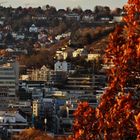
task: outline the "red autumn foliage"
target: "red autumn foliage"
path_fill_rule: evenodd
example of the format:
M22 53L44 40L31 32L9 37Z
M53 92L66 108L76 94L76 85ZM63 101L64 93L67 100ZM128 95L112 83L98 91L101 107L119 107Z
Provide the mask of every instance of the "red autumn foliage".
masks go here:
M74 131L76 132L75 135L75 139L85 140L89 140L89 139L93 138L94 134L93 129L94 128L98 127L94 124L93 126L93 122L96 118L95 113L95 109L92 108L92 106L91 108L87 102L84 102L80 104L79 105L77 109L78 111L74 113L75 118L76 117L74 125Z
M136 127L138 131L137 140L139 140L140 138L140 112L136 117L135 115Z
M118 26L115 31L115 32L110 35L110 40L107 50L106 48L105 61L106 64L112 64L108 72L109 78L108 89L104 93L98 106L94 111L86 102L86 106L80 104L77 110L74 115L75 115L74 128L73 126L74 131L73 140L97 140L101 139L108 140L113 139L111 140L128 139L139 139L139 129L140 125L139 121L140 103L139 87L140 73L140 41L140 0L129 0L125 7L126 15L124 18L125 26ZM124 89L131 87L131 90L127 91ZM89 114L93 114L88 116L88 110L91 110ZM87 121L89 123L83 123Z

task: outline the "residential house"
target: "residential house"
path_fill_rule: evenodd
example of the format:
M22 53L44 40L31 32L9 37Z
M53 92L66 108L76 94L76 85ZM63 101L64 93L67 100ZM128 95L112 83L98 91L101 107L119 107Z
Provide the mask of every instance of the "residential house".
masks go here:
M68 56L68 52L66 51L58 50L57 52L56 50L55 58L58 60L66 60L66 59Z
M87 57L87 61L90 61L97 60L101 57L100 54L88 54Z
M38 32L38 29L33 23L29 29L29 32L36 32L34 33Z
M54 65L54 69L55 71L59 71L68 72L70 69L71 71L71 64L65 61L57 61Z
M24 116L25 117L33 115L32 114L31 101L30 100L26 101L28 100L23 101L19 100L21 101L17 101L11 104L9 104L8 108L10 109L11 108L17 110L19 110L25 113Z
M20 114L19 113L18 111L12 111L14 110L10 111L10 110L8 111L0 111L0 127L6 128L7 129L7 133L10 134L16 134L24 130L24 129L29 127L29 125L26 119Z
M117 23L122 22L123 18L122 14L121 16L113 16L113 22L119 22Z
M85 22L90 23L94 22L95 18L93 14L91 15L86 15L88 14L84 15L83 14L82 21Z
M79 21L80 19L80 15L76 13L68 13L70 14L65 14L66 19L68 20Z
M79 48L73 52L73 57L83 56L87 56L88 53L87 52L84 48Z

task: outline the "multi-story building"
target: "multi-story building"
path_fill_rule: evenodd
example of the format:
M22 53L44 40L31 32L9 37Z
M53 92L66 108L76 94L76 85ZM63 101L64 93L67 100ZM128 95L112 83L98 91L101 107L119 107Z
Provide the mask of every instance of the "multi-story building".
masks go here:
M47 127L46 125L47 129L47 130L52 131L54 131L55 123L55 119L54 121L55 117L56 110L55 107L55 100L51 98L44 98L40 100L34 100L33 103L33 107L32 105L33 111L33 117L34 115L35 119L37 118L43 122L46 118ZM43 126L43 124L40 125Z
M11 103L15 101L16 99L16 92L18 89L18 85L19 71L19 67L17 62L6 62L8 63L1 64L0 67L0 108L3 107L7 106L9 102L10 103Z
M52 86L62 86L66 80L67 78L67 72L63 71L55 71L53 70L49 72L49 79L47 84L51 87Z
M18 133L24 130L24 129L29 127L29 125L27 121L28 120L24 118L18 111L14 110L9 110L5 111L0 111L0 128L6 129L7 130L7 134L6 132L7 136L8 134L12 135L11 134L13 135ZM2 131L0 131L1 133L2 135Z
M39 115L39 113L41 105L41 101L40 100L36 100L34 101L33 102L33 108L32 106L33 111L33 115L36 117L40 116Z
M64 88L71 96L75 96L75 97L80 94L84 94L93 93L93 89L94 91L93 86L94 88L93 84L94 85L93 81L92 76L88 77L87 76L83 76L79 75L80 76L74 76L68 77L65 85Z
M55 71L59 71L68 72L70 69L71 71L71 64L65 61L60 62L62 61L57 61L54 65L54 67Z
M48 80L48 76L49 70L44 64L40 69L33 69L29 74L30 80L39 81L47 81Z
M74 117L73 114L76 109L78 105L76 100L67 100L65 106L66 106L65 111L66 112L61 113L59 119L59 133L63 133L64 135L68 135L72 134L72 129Z

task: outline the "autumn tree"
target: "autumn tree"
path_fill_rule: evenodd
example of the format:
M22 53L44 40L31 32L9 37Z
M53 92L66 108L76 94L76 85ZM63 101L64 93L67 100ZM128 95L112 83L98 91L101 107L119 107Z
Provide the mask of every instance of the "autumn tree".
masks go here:
M33 128L28 128L30 129L26 129L19 134L20 135L13 136L12 140L53 140L53 138L52 137L47 135L48 134L43 133L39 130L37 130Z
M45 132L43 132L34 128L28 128L30 129L25 129L25 130L19 133L19 134L12 137L12 140L66 140L66 137L58 137L60 136L55 137L50 135Z
M137 140L139 140L140 138L140 113L136 116L135 117L136 123L136 127L138 131Z
M74 129L74 133L73 140L83 140L82 136L84 133L87 140L102 139L107 140L114 139L112 140L131 139L139 139L139 117L138 113L140 112L140 97L139 93L140 71L139 72L140 64L140 27L139 23L140 19L140 0L128 0L128 4L125 6L126 14L124 18L125 25L116 27L115 32L110 35L110 42L106 51L105 59L105 63L111 67L108 71L109 79L108 87L101 98L100 102L97 108L89 113L94 115L90 116L90 119L84 116L84 112L85 114L90 107L87 105L86 109L84 108L79 110L80 104L75 114ZM83 126L83 121L84 119L90 122L84 125ZM76 119L80 117L78 124ZM86 127L91 128L85 130Z

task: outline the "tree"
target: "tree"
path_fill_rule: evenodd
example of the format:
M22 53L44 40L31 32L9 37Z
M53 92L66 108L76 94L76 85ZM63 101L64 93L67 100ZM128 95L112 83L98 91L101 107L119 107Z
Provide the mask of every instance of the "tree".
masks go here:
M43 133L39 130L37 130L34 128L28 128L30 129L26 129L23 131L18 135L13 137L13 140L53 140L53 138L52 137L47 135L48 134Z
M136 127L138 131L137 140L139 140L140 138L140 113L136 116L135 117L136 123Z
M140 61L140 32L139 27L140 27L139 23L140 17L139 13L140 13L140 0L128 0L128 4L125 7L127 14L124 18L125 24L124 26L118 26L115 31L115 32L110 35L110 41L107 49L106 50L105 59L105 63L111 67L108 72L109 78L108 89L104 93L97 108L93 112L92 110L93 115L88 118L83 115L90 108L87 104L86 109L84 107L79 110L80 104L75 114L76 114L74 124L74 133L73 140L82 140L82 136L84 133L87 140L100 139L108 140L113 139L113 140L130 139L136 139L136 136L139 140L139 117L138 113L140 112L140 101L139 88L138 86L140 73L139 68L140 64L139 59ZM83 120L90 122L84 125L83 124ZM80 116L80 119L78 123L76 121ZM90 127L90 130L84 128L86 127ZM81 130L82 127L82 131Z
M78 8L73 8L72 11L74 13L76 13L80 15L80 13L81 15L83 11L81 7L76 7Z
M95 111L96 110L89 106L90 105L86 102L82 102L84 103L80 103L77 109L78 111L75 112L74 115L76 119L75 118L74 128L74 132L75 132L74 136L76 140L89 140L94 138L94 134L97 132L92 130L94 129L98 126L94 125L93 126L93 122L96 118ZM84 116L84 120L83 118Z
M61 137L57 136L59 137L54 137L49 135L46 133L41 131L34 128L28 128L30 129L26 129L19 134L15 136L13 136L12 140L66 140L66 137Z

